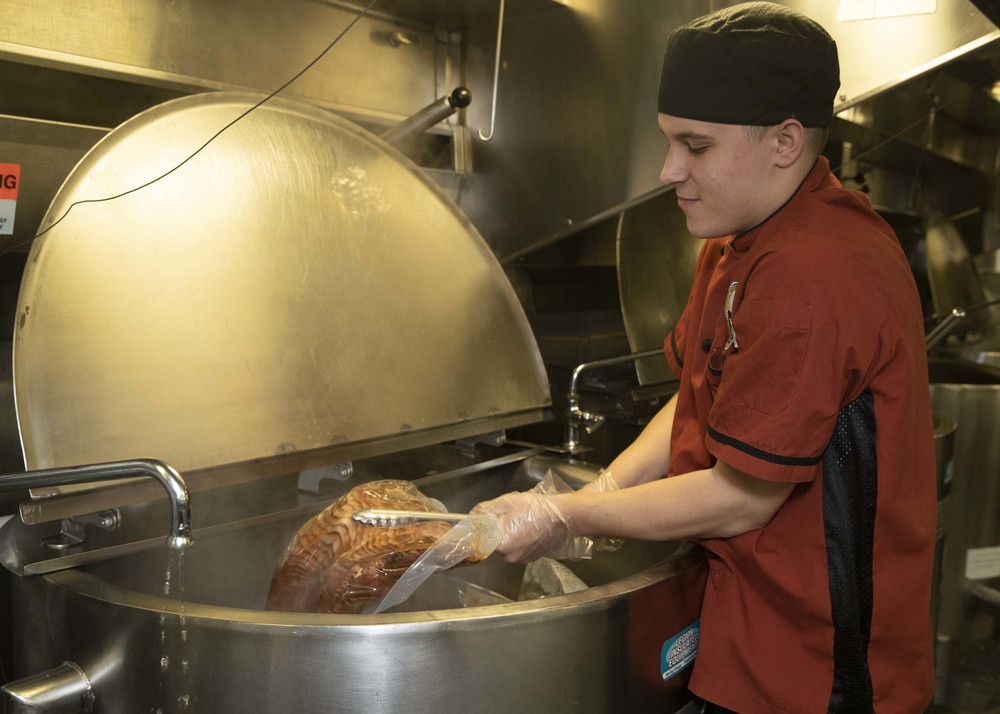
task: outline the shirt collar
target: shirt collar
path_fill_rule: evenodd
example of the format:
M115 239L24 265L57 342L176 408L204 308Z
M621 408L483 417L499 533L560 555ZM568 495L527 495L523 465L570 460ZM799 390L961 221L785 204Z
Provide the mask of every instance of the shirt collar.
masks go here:
M766 218L755 226L744 233L730 237L727 242L728 246L733 250L739 253L747 252L754 242L756 237L762 232L762 228L785 208L799 194L817 190L825 184L830 172L828 159L821 155L817 159L813 167L787 201Z

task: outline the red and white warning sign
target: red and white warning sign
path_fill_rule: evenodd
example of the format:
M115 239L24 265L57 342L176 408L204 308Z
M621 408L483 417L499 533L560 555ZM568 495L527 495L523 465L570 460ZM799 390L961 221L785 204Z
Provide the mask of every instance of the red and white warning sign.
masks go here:
M21 168L20 164L0 163L0 235L12 235L14 230L14 222Z

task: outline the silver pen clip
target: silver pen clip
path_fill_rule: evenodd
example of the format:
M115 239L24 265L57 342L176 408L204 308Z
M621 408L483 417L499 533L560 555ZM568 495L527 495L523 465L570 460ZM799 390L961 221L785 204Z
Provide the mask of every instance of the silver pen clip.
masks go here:
M733 306L735 295L738 285L738 281L733 281L729 286L725 303L725 315L729 337L724 347L724 351L728 351L731 347L739 349L737 338L732 319L733 313Z

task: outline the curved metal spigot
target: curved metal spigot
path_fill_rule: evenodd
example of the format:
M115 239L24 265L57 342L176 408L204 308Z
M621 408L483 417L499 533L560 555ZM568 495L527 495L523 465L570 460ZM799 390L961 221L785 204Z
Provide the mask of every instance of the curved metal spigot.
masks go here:
M584 428L588 434L601 427L605 420L605 416L581 410L579 406L579 396L574 392L567 397L566 428L566 437L564 448L571 453L576 453L582 445L580 428Z
M579 364L573 371L567 396L567 405L564 449L573 455L581 449L581 426L585 428L587 433L591 433L602 426L605 420L604 416L582 410L579 405L580 401L577 382L581 373L588 369L630 362L649 357L662 355L662 349L656 349Z
M167 542L170 547L179 550L192 546L189 493L183 479L177 471L164 462L156 459L135 459L97 464L37 470L0 476L0 489L36 488L46 486L55 486L130 478L140 475L148 475L159 481L166 490L171 503L171 532Z

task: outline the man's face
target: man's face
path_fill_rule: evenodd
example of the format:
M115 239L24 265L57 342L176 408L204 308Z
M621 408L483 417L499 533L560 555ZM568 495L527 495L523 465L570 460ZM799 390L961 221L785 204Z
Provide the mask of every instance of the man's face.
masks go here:
M780 207L780 202L774 206L775 167L773 163L775 140L770 130L760 139L749 137L743 126L711 123L659 114L659 125L670 145L660 177L662 183L674 186L679 206L686 216L688 230L698 238L710 238L737 235L751 229Z

